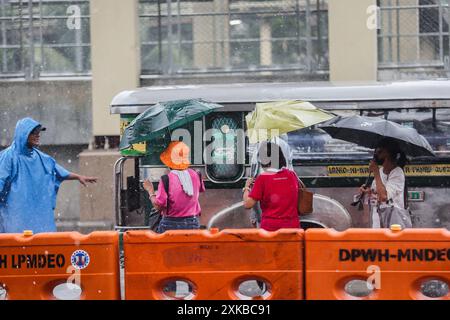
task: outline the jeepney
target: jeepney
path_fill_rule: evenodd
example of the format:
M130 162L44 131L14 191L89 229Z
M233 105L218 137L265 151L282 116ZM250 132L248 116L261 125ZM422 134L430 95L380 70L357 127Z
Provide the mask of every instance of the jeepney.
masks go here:
M199 98L224 105L222 109L185 126L196 140L194 132L203 134L209 129L246 129L245 115L254 109L256 103L285 100L302 100L339 115L350 115L354 114L382 117L417 129L433 145L437 158L413 158L405 169L410 207L413 213L413 226L421 228L450 227L450 138L450 81L446 80L430 81L412 81L385 83L350 84L312 83L257 83L156 86L121 92L113 100L110 107L111 114L120 114L122 130L138 115L156 103L162 101ZM374 151L347 142L335 140L316 127L288 133L288 141L294 153L294 168L309 189L315 192L314 213L302 219L302 227L331 227L341 231L353 227L368 227L369 217L367 208L361 211L350 205L359 186L364 183L368 174L368 163ZM236 137L234 144L226 144L218 153L241 153L245 158L245 164L206 163L201 159L193 163L192 167L202 172L207 190L200 199L202 209L201 224L206 227L231 228L250 228L250 210L243 210L241 189L250 173L250 155L252 147L247 140L239 144ZM157 182L166 169L159 160L159 150L155 141L149 141L121 151L123 157L117 161L115 168L115 202L117 227L145 227L151 206L142 188L143 178ZM191 144L192 151L204 151L208 142L201 138ZM127 160L134 161L134 176L125 177L123 167Z

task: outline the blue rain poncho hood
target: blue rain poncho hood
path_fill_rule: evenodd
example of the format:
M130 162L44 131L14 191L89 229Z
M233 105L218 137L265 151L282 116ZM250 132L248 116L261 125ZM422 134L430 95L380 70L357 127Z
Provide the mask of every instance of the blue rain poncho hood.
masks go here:
M25 230L31 230L35 233L57 231L54 219L54 209L56 205L56 197L60 185L70 174L67 170L57 164L53 158L37 149L28 147L28 135L41 124L30 118L24 118L17 122L15 131L14 140L11 146L0 152L0 232L13 233L21 233Z

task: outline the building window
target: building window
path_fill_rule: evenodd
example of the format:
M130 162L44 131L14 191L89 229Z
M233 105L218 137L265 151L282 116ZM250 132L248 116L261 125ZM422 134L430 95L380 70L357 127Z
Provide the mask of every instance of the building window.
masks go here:
M141 53L142 73L164 75L198 73L222 73L243 71L248 72L271 72L291 70L303 71L309 73L328 71L328 9L326 0L181 0L140 0Z
M84 75L90 73L90 37L89 14L89 0L0 0L0 77L24 77L28 79L34 79L45 76L63 76Z
M450 19L449 0L379 0L380 12L380 21L381 27L378 34L379 54L379 58L380 68L396 68L401 67L412 68L421 67L448 68L450 43L449 40L449 25Z

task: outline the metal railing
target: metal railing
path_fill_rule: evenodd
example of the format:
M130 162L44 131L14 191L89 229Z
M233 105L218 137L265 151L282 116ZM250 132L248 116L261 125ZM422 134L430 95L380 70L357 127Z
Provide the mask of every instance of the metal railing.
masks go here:
M17 77L23 77L27 79L36 79L42 76L55 76L88 75L90 71L90 41L89 18L89 0L0 0L0 78Z
M449 65L449 54L450 48L449 33L450 13L448 0L379 0L380 28L378 32L379 69L400 68L437 68L450 70Z
M171 0L140 0L141 47L142 75L159 75L213 73L252 72L267 72L296 70L312 73L328 71L328 12L327 0L271 0L265 1L219 0L205 1Z

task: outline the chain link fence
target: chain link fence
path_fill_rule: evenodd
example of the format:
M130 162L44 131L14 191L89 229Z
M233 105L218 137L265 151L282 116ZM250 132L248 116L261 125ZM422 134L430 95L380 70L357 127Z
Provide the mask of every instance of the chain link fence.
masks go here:
M140 0L140 25L142 74L157 74L161 75L207 73L248 72L299 70L309 73L328 71L328 6L326 0L198 0L194 1L178 0Z
M90 73L90 40L89 17L89 0L0 0L0 77L22 77L33 79L43 76L81 75Z
M449 37L449 25L450 19L449 0L379 0L380 14L380 26L378 38L378 44L380 69L399 68L418 68L429 67L445 69L449 70L449 50L450 46Z

